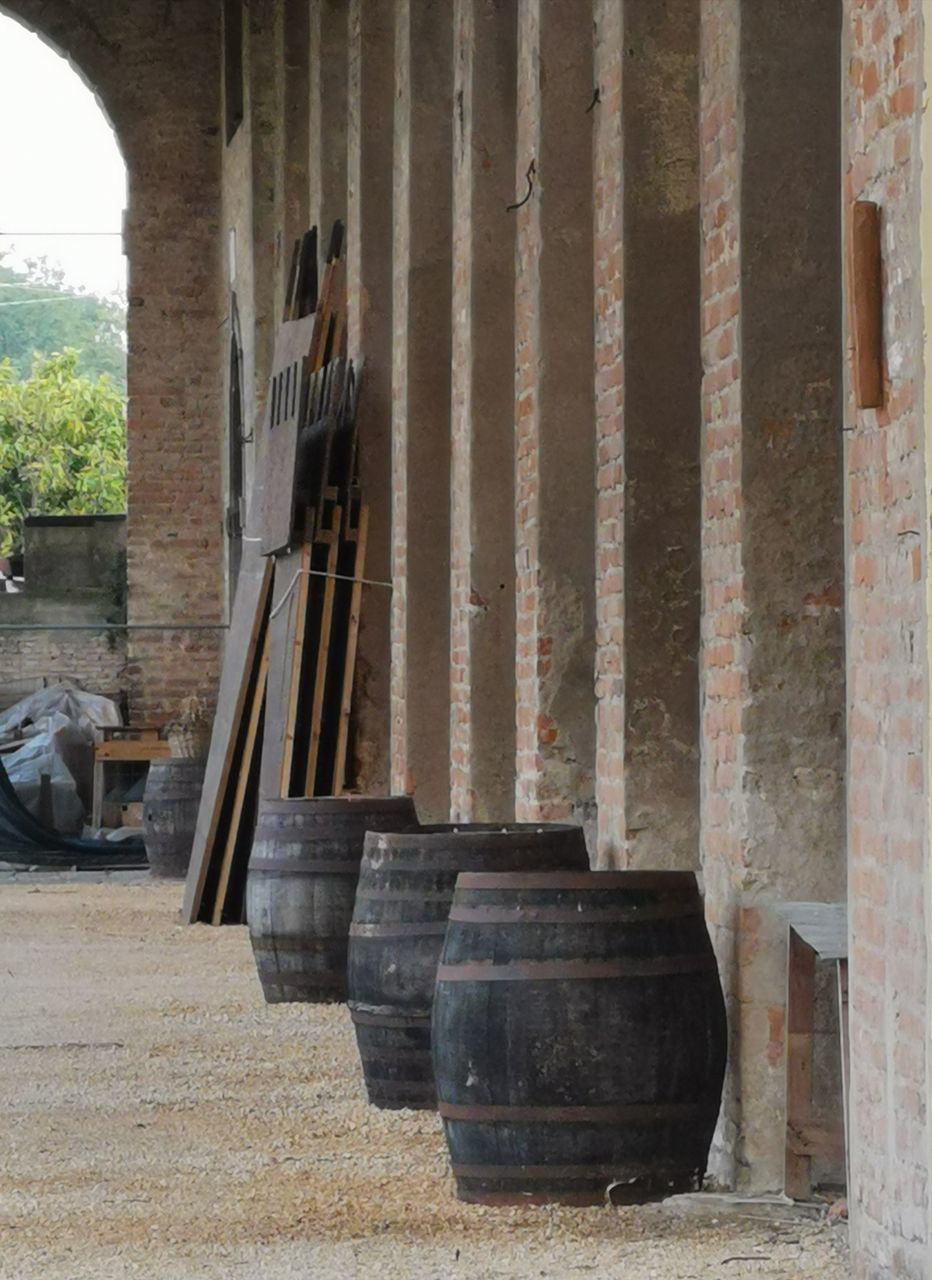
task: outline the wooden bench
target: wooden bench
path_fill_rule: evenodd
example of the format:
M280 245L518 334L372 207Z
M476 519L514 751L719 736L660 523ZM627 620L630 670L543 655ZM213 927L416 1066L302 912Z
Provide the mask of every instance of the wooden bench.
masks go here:
M105 770L108 762L135 762L150 763L154 760L170 756L170 744L160 739L158 726L109 726L98 730L95 744L91 825L96 830L100 828L105 790Z

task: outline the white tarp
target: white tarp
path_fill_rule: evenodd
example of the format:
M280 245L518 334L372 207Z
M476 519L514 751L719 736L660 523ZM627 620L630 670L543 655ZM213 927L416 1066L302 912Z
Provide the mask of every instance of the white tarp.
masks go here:
M105 697L85 692L70 682L61 682L30 694L0 716L0 749L5 769L20 801L33 816L40 818L41 776L47 773L51 784L52 826L63 835L81 834L85 809L78 792L75 774L90 776L96 727L119 726L122 722L117 705Z

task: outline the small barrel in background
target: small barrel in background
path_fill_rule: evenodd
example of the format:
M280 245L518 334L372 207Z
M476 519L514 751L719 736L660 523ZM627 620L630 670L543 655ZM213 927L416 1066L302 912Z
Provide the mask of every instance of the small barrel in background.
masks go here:
M726 1019L720 980L694 875L680 872L595 872L586 874L460 875L436 981L432 1027L437 1096L460 1199L480 1203L640 1203L700 1187L719 1110L726 1059Z
M346 997L346 969L348 934L366 830L401 830L418 826L416 811L411 797L341 797L276 799L261 801L246 885L246 913L257 970L267 1003L340 1001Z
M205 758L167 758L155 760L150 764L143 799L143 835L152 876L185 878L191 855L206 764Z
M350 934L348 965L349 1002L370 1103L382 1107L435 1108L436 1102L430 1046L430 1015L438 961L459 871L587 870L589 863L581 827L551 824L450 824L424 827L408 833L371 833L367 834Z

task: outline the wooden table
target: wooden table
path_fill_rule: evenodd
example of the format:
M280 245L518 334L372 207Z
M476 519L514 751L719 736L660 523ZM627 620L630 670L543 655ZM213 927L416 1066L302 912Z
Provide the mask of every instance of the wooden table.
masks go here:
M813 1158L837 1159L843 1155L848 1160L848 1083L849 1079L847 922L846 903L792 903L783 903L779 909L788 926L788 956L786 1022L786 1114L785 1195L797 1200L807 1200L812 1194L811 1166ZM812 1088L816 962L833 962L836 968L841 1048L842 1093L842 1126L835 1128L813 1123Z
M170 757L170 748L168 743L160 739L158 726L109 726L98 730L98 739L95 743L91 826L96 830L100 828L105 787L105 769L108 762L128 761L149 763L153 760Z

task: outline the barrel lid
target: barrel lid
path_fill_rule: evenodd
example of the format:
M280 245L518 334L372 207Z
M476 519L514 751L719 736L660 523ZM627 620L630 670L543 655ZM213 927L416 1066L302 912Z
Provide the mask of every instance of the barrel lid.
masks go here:
M456 882L456 890L496 890L509 889L522 890L549 889L553 890L570 889L593 891L609 889L696 889L695 873L688 871L606 871L594 870L586 872L559 871L517 872L460 872Z

